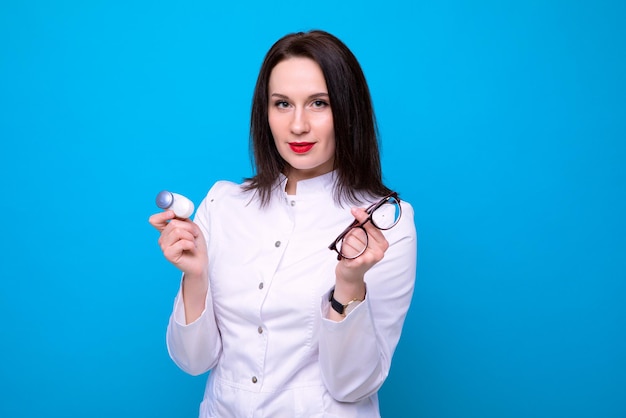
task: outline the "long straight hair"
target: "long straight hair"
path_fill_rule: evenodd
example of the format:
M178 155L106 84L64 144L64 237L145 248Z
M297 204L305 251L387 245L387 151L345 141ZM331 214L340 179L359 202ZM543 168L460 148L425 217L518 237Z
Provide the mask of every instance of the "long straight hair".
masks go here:
M250 146L256 172L243 186L245 190L258 192L262 207L268 204L280 173L284 171L286 163L277 150L268 121L268 88L270 75L274 67L283 60L294 57L310 58L320 66L327 85L334 126L335 142L334 169L336 173L334 188L334 198L337 203L345 202L359 203L359 196L366 194L376 196L386 195L391 191L383 184L380 160L378 131L369 90L364 74L356 58L344 43L334 36L324 31L315 30L307 32L300 32L287 35L277 41L267 53L260 69L253 96L250 127Z

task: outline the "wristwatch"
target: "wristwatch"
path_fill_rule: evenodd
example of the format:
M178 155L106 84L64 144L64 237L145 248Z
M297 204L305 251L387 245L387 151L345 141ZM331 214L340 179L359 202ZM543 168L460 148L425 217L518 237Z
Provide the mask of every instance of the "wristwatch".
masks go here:
M332 289L329 296L329 301L333 309L341 315L345 316L349 313L364 300L355 298L350 301L345 305L341 303L334 298L334 289Z

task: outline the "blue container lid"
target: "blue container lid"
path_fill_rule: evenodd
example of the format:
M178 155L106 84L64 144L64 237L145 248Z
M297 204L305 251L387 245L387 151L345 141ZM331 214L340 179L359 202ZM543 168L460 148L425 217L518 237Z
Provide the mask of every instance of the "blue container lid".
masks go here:
M156 197L156 204L159 208L163 209L167 209L173 204L174 198L173 194L168 191L164 190L160 192L159 192Z

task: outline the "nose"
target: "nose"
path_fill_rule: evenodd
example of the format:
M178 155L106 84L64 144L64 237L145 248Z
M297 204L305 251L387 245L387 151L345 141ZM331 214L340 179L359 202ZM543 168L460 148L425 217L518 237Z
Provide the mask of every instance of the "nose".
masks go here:
M297 109L293 112L293 116L290 125L290 129L293 134L300 135L309 131L310 128L308 119L306 113L304 109Z

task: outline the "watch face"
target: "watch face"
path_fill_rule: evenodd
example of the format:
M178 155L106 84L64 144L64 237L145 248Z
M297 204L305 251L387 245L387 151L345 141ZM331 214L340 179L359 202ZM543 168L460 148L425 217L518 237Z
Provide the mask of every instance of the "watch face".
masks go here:
M344 311L344 315L346 315L356 308L362 301L351 301L347 306L346 304Z

